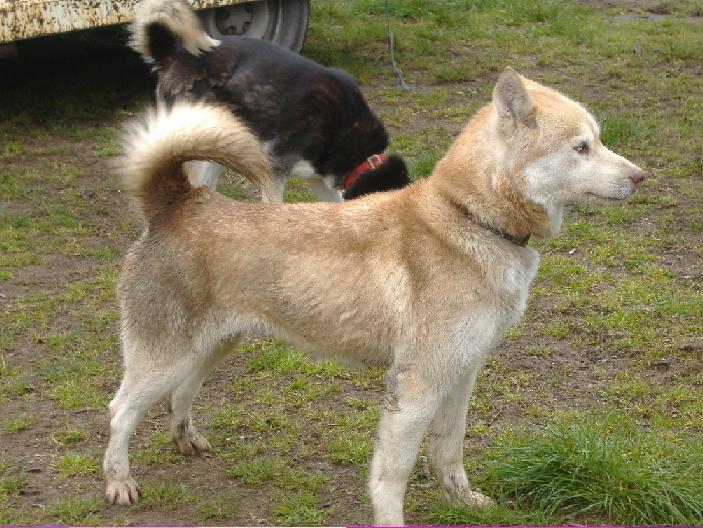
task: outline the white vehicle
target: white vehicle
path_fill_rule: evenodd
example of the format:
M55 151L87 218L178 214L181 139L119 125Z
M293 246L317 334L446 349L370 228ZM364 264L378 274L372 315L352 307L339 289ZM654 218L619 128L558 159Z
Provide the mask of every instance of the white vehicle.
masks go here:
M136 0L0 0L0 58L16 55L16 41L81 30L127 23L133 19ZM297 52L302 48L308 26L309 12L308 0L188 0L199 13L208 32L215 38L224 35L243 35L265 39Z

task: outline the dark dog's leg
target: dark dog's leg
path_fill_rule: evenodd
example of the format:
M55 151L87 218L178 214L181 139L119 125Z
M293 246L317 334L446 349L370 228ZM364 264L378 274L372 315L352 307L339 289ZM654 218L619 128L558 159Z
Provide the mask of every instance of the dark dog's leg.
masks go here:
M313 178L306 180L312 191L317 197L319 202L339 202L343 201L341 192L336 189L328 187L322 178Z
M186 168L191 185L195 187L205 186L215 191L222 174L225 172L225 168L221 165L217 163L208 161L191 161L186 163Z
M284 195L287 182L287 178L279 177L277 173L273 181L275 186L272 192L271 198L267 200L266 198L262 197L262 201L266 202L275 203L283 203Z

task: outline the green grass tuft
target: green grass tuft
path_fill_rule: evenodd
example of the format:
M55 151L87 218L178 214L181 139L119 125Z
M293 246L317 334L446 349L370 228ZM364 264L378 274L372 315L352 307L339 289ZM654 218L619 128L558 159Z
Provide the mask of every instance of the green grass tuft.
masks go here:
M597 419L578 416L552 426L540 433L526 432L508 434L496 441L496 446L489 453L488 478L495 488L506 496L551 515L557 512L582 516L605 515L609 522L620 524L696 524L703 518L703 479L703 450L697 441L686 449L652 433L647 433L620 416Z
M326 448L330 459L336 462L358 465L365 464L370 460L372 449L372 439L370 435L360 432L346 430L329 441Z
M237 512L239 508L238 504L232 501L221 498L214 498L216 499L205 500L198 506L198 510L205 520L220 519L227 521L231 519Z
M96 512L102 507L102 501L96 498L68 497L62 497L57 501L52 510L51 515L62 524L84 526L102 524L101 518Z
M28 428L32 425L33 421L30 417L23 416L18 418L14 419L7 420L2 422L2 430L6 432L18 432L24 430Z
M277 524L287 526L318 526L324 524L326 517L326 512L315 505L320 502L318 496L313 492L309 490L302 490L284 498L279 504L274 507L273 512Z
M26 481L26 477L22 474L17 474L15 475L4 476L0 478L0 500L8 496L15 496L19 494L22 487Z
M411 169L411 176L414 180L424 178L431 174L436 164L443 156L445 152L438 150L434 150L420 154L414 163Z
M245 484L254 485L273 480L286 470L287 466L285 460L275 457L258 457L250 460L243 460L234 465L227 473L230 476L238 479Z
M77 454L67 454L60 458L57 466L59 475L63 478L73 477L79 475L86 475L96 473L98 469L99 464L96 458L92 456Z
M448 505L443 501L437 501L431 505L432 514L437 525L448 526L466 525L493 526L526 525L558 525L563 523L561 516L548 514L538 510L524 510L498 504L487 509L463 507L453 507Z
M58 445L62 446L66 446L76 444L82 442L85 438L85 431L80 428L71 430L63 431L58 431L53 434L52 438Z
M147 447L133 454L133 458L135 462L157 465L172 463L176 462L182 458L182 455L173 449L173 444L168 434L158 431L152 434L151 439Z
M139 506L143 509L167 509L177 508L186 503L192 502L194 497L192 492L183 484L169 481L155 483L144 483L140 485L140 489L141 493Z
M258 351L258 354L248 361L248 368L253 372L289 375L293 373L334 377L342 375L344 370L340 364L330 361L313 362L304 354L285 344L282 340L275 339L271 341L259 342L255 345L244 347L250 351Z

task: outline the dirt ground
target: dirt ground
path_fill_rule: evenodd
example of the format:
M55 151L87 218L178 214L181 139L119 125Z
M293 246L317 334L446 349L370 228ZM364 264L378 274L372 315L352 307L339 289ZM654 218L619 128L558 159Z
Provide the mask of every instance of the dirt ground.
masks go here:
M21 63L0 65L0 206L2 255L0 365L0 524L27 523L173 525L365 524L372 518L365 490L366 465L383 386L382 371L344 367L317 368L301 362L288 369L277 354L283 344L256 341L239 351L210 377L196 402L195 419L213 444L213 453L203 457L178 456L164 437L166 407L153 408L139 428L131 447L134 477L142 483L145 499L134 508L112 507L103 504L100 458L108 437L106 403L119 385L120 365L114 280L123 254L141 230L110 166L119 149L119 127L152 100L153 77L137 56L122 49L70 41L59 45L49 41L30 45ZM614 119L613 140L638 162L654 168L687 163L682 168L657 173L631 208L576 207L569 214L570 227L554 242L534 242L545 258L525 319L498 348L479 381L469 415L466 444L469 471L479 479L485 450L499 433L526 425L540 425L570 413L613 410L633 415L643 427L682 432L699 441L703 423L700 400L703 384L701 327L703 276L703 177L700 164L688 163L701 152L701 68L695 57L668 62L660 56L641 73L663 82L637 85L637 79L577 63L564 70L517 50L514 56L526 74L555 85L611 116L629 115L638 125ZM490 91L497 68L481 70L468 81L438 81L431 66L413 65L405 69L415 92L400 95L384 63L384 47L358 52L386 72L364 79L363 90L394 136L394 147L409 157L416 172L422 170L424 144L440 153ZM409 485L408 523L435 523L439 496L420 463ZM621 23L657 23L675 18L663 2L614 1L581 3L611 9ZM659 125L669 136L661 140L637 105L651 105L651 115L662 120L662 105L689 105L690 114L671 112L677 125ZM242 463L255 459L271 462L273 469L257 472ZM326 45L322 29L310 35L312 53ZM224 190L254 194L232 175ZM673 75L686 84L673 92L665 82ZM475 51L453 47L459 62ZM229 419L231 409L247 419ZM613 93L627 94L613 102Z

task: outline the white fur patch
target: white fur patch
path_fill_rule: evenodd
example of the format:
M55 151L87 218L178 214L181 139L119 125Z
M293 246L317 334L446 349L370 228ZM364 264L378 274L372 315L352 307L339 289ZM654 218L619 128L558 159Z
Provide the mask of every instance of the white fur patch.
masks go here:
M629 177L637 167L626 159L614 153L602 145L598 145L588 124L582 127L583 136L565 144L558 150L542 157L528 165L525 172L527 186L525 196L544 207L550 217L550 234L554 234L561 228L563 209L565 204L586 200L590 197L618 200L625 199L636 190ZM577 141L587 141L590 149L587 154L579 154L571 143Z
M220 41L211 38L203 29L197 17L188 3L182 0L144 0L135 8L135 17L130 26L130 46L145 58L147 62L155 62L155 58L150 53L149 46L148 27L152 24L158 23L165 26L179 39L186 50L193 55L198 55L203 52L209 51L220 44Z
M321 175L317 174L312 166L309 161L305 160L299 160L293 167L290 172L290 177L293 178L309 179L314 178L321 178Z
M126 190L136 198L145 216L149 218L149 210L161 203L165 203L160 191L167 192L160 187L155 188L150 184L154 178L180 177L169 168L174 164L192 160L212 160L237 171L261 188L264 195L269 196L274 188L267 156L263 152L257 139L228 109L197 103L182 103L175 105L169 110L148 113L144 122L134 122L125 137L125 153L121 160L122 180Z

